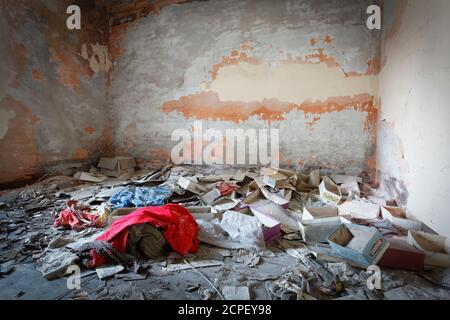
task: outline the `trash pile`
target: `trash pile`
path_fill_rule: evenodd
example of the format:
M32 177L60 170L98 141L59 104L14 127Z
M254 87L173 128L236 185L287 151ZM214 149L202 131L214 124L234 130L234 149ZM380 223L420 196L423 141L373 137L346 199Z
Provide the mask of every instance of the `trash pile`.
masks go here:
M117 279L135 281L190 270L199 275L205 284L191 283L185 288L186 294L194 292L202 299L292 299L303 300L326 299L430 299L448 296L450 259L449 245L445 237L426 232L422 223L413 219L384 192L373 188L358 177L339 175L323 176L320 171L298 172L275 168L248 169L226 174L188 166L167 166L159 170L135 172L136 162L132 157L101 158L97 167L87 172L78 172L72 177L52 177L22 189L13 190L0 195L0 278L14 272L14 265L33 262L46 279L50 280L70 275L70 266L76 265L86 272L94 272L100 280ZM441 295L415 287L407 276L437 288ZM373 266L379 266L383 271L380 279L373 280ZM216 274L214 282L206 276L206 269L214 269ZM248 284L253 281L256 287L265 289L263 294ZM405 280L397 278L397 271L407 275ZM235 285L225 285L233 276ZM150 294L147 298L161 298ZM92 298L101 298L98 292Z

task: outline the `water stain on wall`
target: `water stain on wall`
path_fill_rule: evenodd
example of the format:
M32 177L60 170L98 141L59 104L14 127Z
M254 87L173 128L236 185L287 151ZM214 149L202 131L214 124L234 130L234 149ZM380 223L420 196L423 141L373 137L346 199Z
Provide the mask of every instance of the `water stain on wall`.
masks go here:
M83 58L89 61L89 65L91 69L95 74L101 71L108 72L112 65L108 48L106 45L101 45L97 43L95 44L87 44L83 43L81 49L81 54Z
M34 68L32 71L33 78L38 81L42 80L43 79L41 70L37 68Z
M0 101L0 113L2 117L0 128L2 132L0 143L0 164L0 182L3 182L22 179L26 179L27 176L35 173L39 158L38 151L35 140L35 131L34 126L39 120L31 111L28 107L21 102L8 95ZM8 120L6 126L4 126L5 122L3 116L7 115ZM20 177L17 175L20 171Z

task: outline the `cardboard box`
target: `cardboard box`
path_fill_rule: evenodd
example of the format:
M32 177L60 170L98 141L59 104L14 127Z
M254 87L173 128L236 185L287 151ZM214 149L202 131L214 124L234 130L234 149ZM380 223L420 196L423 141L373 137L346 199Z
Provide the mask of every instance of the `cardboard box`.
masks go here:
M263 184L272 188L276 189L280 188L284 186L288 183L289 178L285 175L278 172L276 172L276 173L268 175L263 176Z
M407 242L425 253L425 269L428 270L434 268L450 268L450 255L449 242L447 238L442 236L419 231L410 230L408 234Z
M350 194L360 196L360 191L359 186L357 182L347 182L340 185L341 191L343 195L349 196Z
M381 233L375 228L362 226L353 224L342 224L339 228L328 237L328 241L333 251L344 258L352 261L361 266L366 267L372 265L376 265L388 248L389 244L383 237Z
M336 217L332 217L324 218L309 220L303 220L299 222L299 226L302 239L306 242L326 243L328 238L337 228L344 223L350 223L350 221L342 217Z
M337 205L340 201L342 197L342 194L340 189L331 179L327 177L323 177L322 181L319 186L319 189L320 195L323 201L334 205Z
M135 159L131 157L116 157L114 158L101 158L97 166L100 168L100 172L105 175L115 177L119 177L124 174L133 174L135 169L136 165Z
M299 229L297 220L289 216L287 212L282 206L278 205L267 199L263 199L250 204L249 206L252 212L262 223L266 225L266 219L269 219L275 221L280 224L285 228L295 231L298 231Z
M184 189L193 193L199 195L207 191L206 187L204 187L195 182L191 177L185 177L181 176L178 181L178 185Z
M287 205L289 202L291 198L292 192L292 190L281 190L281 192L277 194L278 193L272 193L268 190L265 187L260 176L254 179L254 180L250 185L251 188L259 188L260 191L265 198L279 205Z
M73 177L73 178L81 181L92 182L97 183L105 181L107 178L108 177L102 174L96 174L84 172L77 172Z
M380 210L381 206L379 204L375 204L361 199L359 200L349 200L338 206L340 216L341 215L350 215L352 219L357 219L370 220L379 218Z
M277 220L271 216L252 209L249 207L245 207L237 210L237 211L247 214L252 214L259 220L262 225L262 229L265 241L268 242L276 239L281 236L281 223Z
M313 186L315 187L319 187L321 181L321 177L320 172L319 170L315 170L311 172L310 173L308 177L308 184Z
M406 230L414 230L418 231L422 230L422 222L408 219L407 218L406 210L402 208L386 206L381 206L381 212L383 219L389 220L393 225L399 228Z
M309 220L323 218L333 217L337 217L338 215L338 208L336 207L317 207L319 208L311 207L304 207L303 211L302 220Z
M212 203L221 196L221 191L216 188L215 188L210 191L206 193L201 195L199 198L204 205L208 205Z
M399 269L419 272L424 270L425 254L421 251L412 246L405 241L399 239L387 238L385 239L390 243L388 248L380 260L378 264L381 266L395 269Z

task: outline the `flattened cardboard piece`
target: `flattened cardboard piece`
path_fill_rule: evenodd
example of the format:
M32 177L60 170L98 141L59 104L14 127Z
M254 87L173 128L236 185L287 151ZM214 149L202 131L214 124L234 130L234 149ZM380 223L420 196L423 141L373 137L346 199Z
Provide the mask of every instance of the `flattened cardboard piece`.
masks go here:
M221 196L221 191L216 188L215 188L210 191L206 193L199 196L199 198L204 205L208 205L212 203Z
M282 206L278 205L267 199L259 200L254 202L249 205L252 212L263 224L269 227L273 227L277 224L281 224L283 226L295 231L299 231L298 223L295 219L289 216L287 212Z
M324 202L331 203L329 204L337 205L340 201L342 197L342 194L340 189L330 178L325 176L326 177L323 177L322 181L319 186L319 191L320 195Z
M96 174L78 171L73 177L73 178L81 181L92 182L97 183L105 181L107 178L108 177L102 174Z
M302 193L309 193L311 191L316 189L317 188L309 184L304 182L305 181L299 181L296 185L296 191Z
M202 176L197 178L198 182L215 182L220 181L223 179L220 176L216 175L209 175L207 176Z
M266 247L265 242L262 226L260 222L256 217L242 213L241 212L228 210L223 215L222 219L220 223L221 227L225 230L232 239L240 242L250 248L257 250L265 250Z
M223 197L218 199L214 202L211 205L213 209L213 211L220 212L221 212L235 208L238 204L237 200L231 199L229 198Z
M329 237L341 224L345 223L349 223L351 222L343 217L334 216L336 217L329 217L316 219L304 220L300 221L299 224L300 231L302 238L305 242L326 243Z
M367 267L371 265L376 265L390 245L383 237L381 233L375 228L362 226L353 224L343 224L328 237L328 241L333 251L333 252L362 266Z
M386 239L389 243L389 247L383 256L380 260L378 264L381 266L395 269L399 269L411 271L415 271L420 272L424 270L425 254L420 250L409 244L405 241L399 239L387 238Z
M119 208L113 211L108 217L108 224L111 225L112 225L112 223L118 219L135 211L141 208L132 207L134 208Z
M357 182L347 182L340 185L340 186L342 194L346 196L349 196L350 194L360 196L360 191L359 186Z
M310 173L308 177L308 184L313 186L317 188L320 184L321 183L321 179L320 170L315 170L311 172Z
M239 171L235 173L233 177L233 181L234 180L238 182L242 182L247 176L247 174L248 170L247 172L241 170L237 170Z
M112 266L104 266L96 268L95 270L97 274L99 279L102 280L104 279L112 276L123 271L125 269L123 266L119 265L114 265Z
M352 219L356 219L369 220L376 219L379 217L380 211L381 206L378 204L374 204L370 202L361 199L359 200L349 200L338 206L340 216L341 215L350 215Z
M449 246L450 244L447 238L442 236L428 233L421 231L409 230L407 239L408 243L412 245L425 253L425 269L428 270L434 268L450 268L450 250Z
M256 189L256 190L248 194L241 202L244 204L248 205L260 199L262 199L264 198L260 189Z
M381 209L382 218L388 220L395 226L402 229L407 230L414 230L418 231L422 230L423 226L422 222L413 220L407 219L407 215L406 210L402 208L386 206L382 206Z
M385 198L374 196L366 196L366 199L374 203L379 204L383 206L386 205L387 202Z
M215 215L211 206L188 206L190 207L185 207L191 214L194 218L195 219L201 219L209 221L214 219Z
M292 190L290 189L282 189L277 192L273 193L275 195L289 202L291 202L290 201L292 197Z
M100 169L100 172L105 175L115 177L119 177L124 174L130 174L134 173L134 169L136 165L135 159L131 157L120 157L108 158L102 157L97 165Z
M181 176L178 181L178 185L184 189L193 193L199 195L207 191L207 189L201 185L195 182L190 179Z
M331 179L337 184L339 185L342 184L354 182L358 183L362 183L362 178L354 176L344 175L331 175Z
M307 220L318 219L323 218L336 217L339 215L338 208L336 207L307 207L305 206L303 210L302 220Z
M190 261L190 263L193 267L198 268L210 267L217 266L221 266L225 263L223 261L211 260L193 260L195 261ZM191 267L185 263L178 263L174 264L170 264L166 266L168 267L164 267L161 269L165 272L173 272L183 270L190 269Z
M277 195L272 193L265 188L262 182L262 181L261 177L256 177L254 181L257 185L262 193L266 199L270 200L275 203L282 206L288 204L291 196L291 193L287 193L286 198L283 198Z
M296 179L296 172L289 170L277 168L272 168L272 167L270 168L261 168L260 173L262 176L267 175L272 175L278 173L282 174L290 178L295 176Z

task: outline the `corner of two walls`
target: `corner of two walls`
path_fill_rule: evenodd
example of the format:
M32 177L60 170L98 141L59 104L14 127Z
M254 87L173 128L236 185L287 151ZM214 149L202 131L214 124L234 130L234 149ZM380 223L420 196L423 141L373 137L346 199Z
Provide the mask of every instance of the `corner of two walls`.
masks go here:
M113 62L110 85L109 107L111 111L112 139L115 150L122 154L129 154L158 166L170 161L171 147L179 141L171 141L171 133L178 129L188 130L194 135L194 121L202 121L203 132L212 127L224 132L228 129L262 129L275 128L280 130L280 166L302 169L321 168L329 171L374 177L376 166L376 125L378 110L378 83L380 31L369 31L366 26L366 9L375 1L274 1L264 0L156 1L136 0L111 8L112 24L109 44Z
M4 187L13 186L12 182L29 181L49 171L66 174L71 172L70 168L96 160L103 151L105 143L106 127L105 119L106 105L105 76L109 67L107 47L108 24L104 8L98 8L94 1L24 0L1 0L0 5L0 97L0 184ZM79 4L82 14L82 30L68 30L66 26L67 15L66 8L73 4Z

